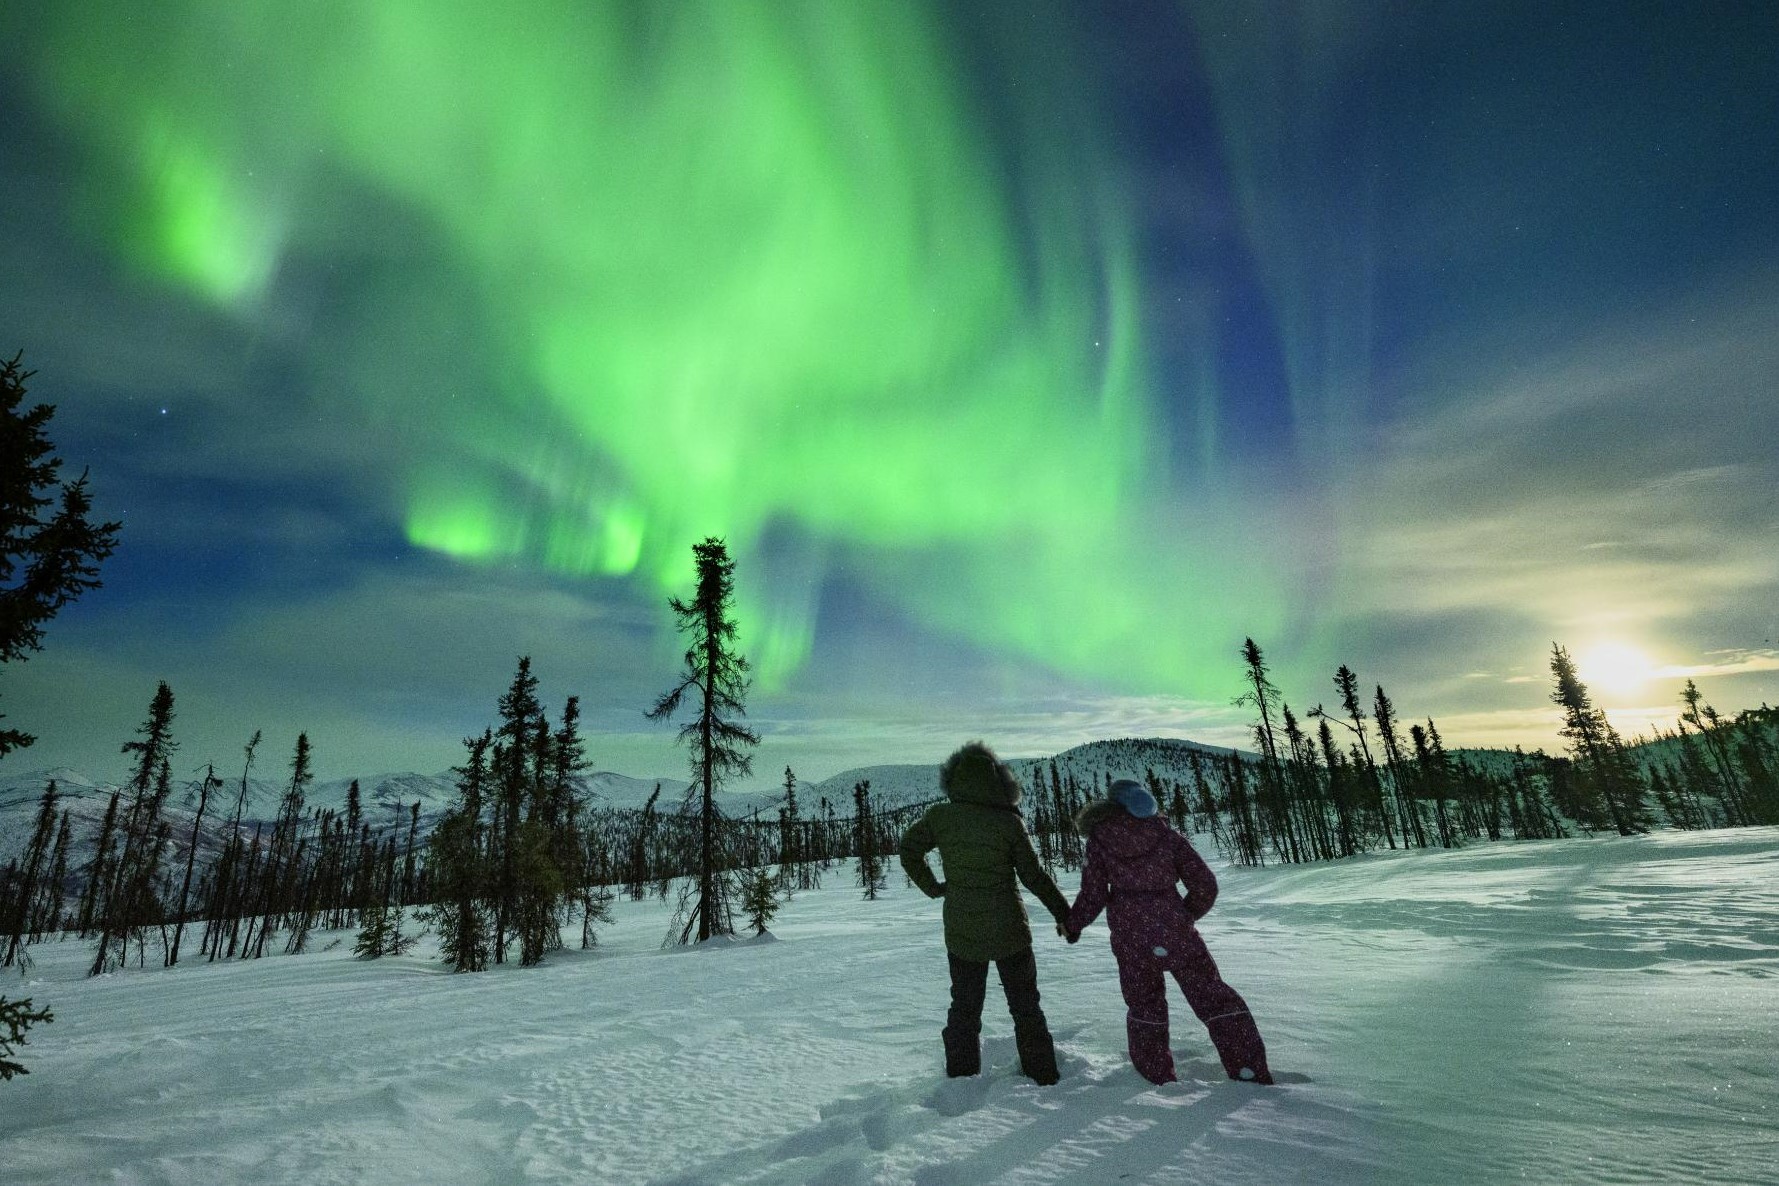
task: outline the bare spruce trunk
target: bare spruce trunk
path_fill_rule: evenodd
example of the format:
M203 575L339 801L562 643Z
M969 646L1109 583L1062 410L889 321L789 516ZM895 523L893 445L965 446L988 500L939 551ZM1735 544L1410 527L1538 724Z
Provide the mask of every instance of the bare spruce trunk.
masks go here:
M214 780L213 768L207 772L201 788L199 803L194 817L187 862L175 920L175 929L166 960L166 967L176 966L189 900L189 892L195 864L201 822Z
M714 798L713 794L712 717L714 710L715 630L707 629L706 650L707 654L703 712L701 723L702 767L702 835L701 839L699 924L698 937L700 942L709 939L714 929L711 916L715 903L713 836Z

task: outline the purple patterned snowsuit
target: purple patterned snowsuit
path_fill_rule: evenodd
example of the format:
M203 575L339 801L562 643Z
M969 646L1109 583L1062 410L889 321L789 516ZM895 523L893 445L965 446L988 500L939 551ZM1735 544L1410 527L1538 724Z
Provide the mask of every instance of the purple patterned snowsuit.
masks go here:
M1190 844L1159 815L1139 819L1114 803L1094 804L1082 815L1091 828L1080 890L1065 927L1076 936L1106 908L1112 948L1118 963L1122 991L1127 1007L1128 1049L1133 1064L1144 1078L1159 1085L1177 1079L1169 1039L1165 972L1174 975L1196 1015L1204 1022L1229 1076L1271 1084L1263 1040L1243 998L1223 980L1194 923L1210 910L1218 892L1215 875ZM1176 887L1183 882L1189 894L1183 900Z

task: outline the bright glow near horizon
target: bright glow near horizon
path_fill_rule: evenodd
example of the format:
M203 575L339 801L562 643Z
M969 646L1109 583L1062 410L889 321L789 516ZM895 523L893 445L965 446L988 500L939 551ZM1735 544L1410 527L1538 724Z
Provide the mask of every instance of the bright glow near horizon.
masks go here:
M1577 671L1582 680L1591 690L1612 694L1629 694L1641 690L1656 673L1656 666L1642 649L1619 641L1603 641L1587 649L1578 656Z

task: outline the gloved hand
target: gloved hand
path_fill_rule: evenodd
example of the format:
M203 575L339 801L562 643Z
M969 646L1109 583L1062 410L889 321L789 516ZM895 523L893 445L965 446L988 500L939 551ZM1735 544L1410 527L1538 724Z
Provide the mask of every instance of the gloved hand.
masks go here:
M1056 926L1057 934L1071 944L1077 943L1080 936L1079 932L1069 930L1066 923L1058 922Z

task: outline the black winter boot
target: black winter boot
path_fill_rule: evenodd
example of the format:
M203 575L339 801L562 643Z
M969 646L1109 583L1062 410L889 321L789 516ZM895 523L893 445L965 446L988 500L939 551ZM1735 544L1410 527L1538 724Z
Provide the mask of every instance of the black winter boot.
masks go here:
M1039 1085L1046 1086L1057 1084L1060 1076L1053 1040L1047 1028L1023 1029L1016 1028L1016 1043L1022 1072Z
M975 1033L960 1033L950 1028L941 1031L945 1054L946 1073L948 1077L967 1077L979 1074L981 1067L979 1036Z

